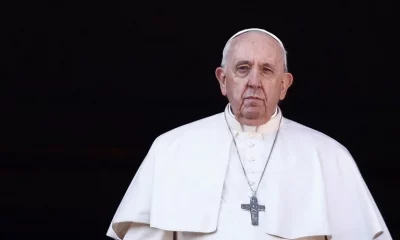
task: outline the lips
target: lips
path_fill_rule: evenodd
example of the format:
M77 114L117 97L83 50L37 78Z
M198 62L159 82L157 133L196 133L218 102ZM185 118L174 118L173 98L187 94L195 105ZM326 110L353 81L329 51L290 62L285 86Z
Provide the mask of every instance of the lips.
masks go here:
M247 97L244 99L253 100L264 100L262 98L256 97Z

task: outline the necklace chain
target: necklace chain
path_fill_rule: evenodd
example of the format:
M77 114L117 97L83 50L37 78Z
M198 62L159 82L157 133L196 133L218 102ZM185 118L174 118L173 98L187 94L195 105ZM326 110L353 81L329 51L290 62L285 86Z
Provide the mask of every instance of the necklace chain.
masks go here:
M252 188L248 177L241 159L236 141L228 122L225 111L224 113L225 121L226 121L228 128L232 136L234 144L235 144L236 151L238 155L239 159L240 162L245 176L250 189L253 193L253 196L256 196L257 192L264 174L269 161L276 142L277 138L279 132L282 119L282 116L281 116L276 134L272 145L271 150L269 153L266 164L265 165L261 176L258 183L256 190L253 190Z

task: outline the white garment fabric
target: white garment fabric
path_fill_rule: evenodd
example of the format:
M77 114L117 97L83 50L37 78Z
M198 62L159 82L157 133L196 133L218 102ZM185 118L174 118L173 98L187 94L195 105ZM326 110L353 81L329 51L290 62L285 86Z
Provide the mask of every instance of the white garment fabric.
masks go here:
M249 212L241 209L240 205L244 203L248 204L251 193L225 121L224 114L221 113L175 129L157 138L130 185L112 221L107 235L117 240L152 239L172 239L172 231L178 232L178 240L253 239L324 239L325 235L334 240L392 240L391 236L381 215L351 156L345 148L334 140L323 134L293 121L283 118L275 148L272 154L257 194L259 204L265 205L266 211L259 213L259 226L252 226ZM271 147L282 113L279 108L268 123L255 129L242 127L229 111L229 104L224 112L234 133L245 169L255 189Z

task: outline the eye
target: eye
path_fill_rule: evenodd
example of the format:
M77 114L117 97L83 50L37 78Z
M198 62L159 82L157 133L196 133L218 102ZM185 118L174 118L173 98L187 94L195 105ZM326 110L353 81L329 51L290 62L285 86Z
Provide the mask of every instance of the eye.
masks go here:
M238 71L243 72L250 70L249 69L249 67L247 66L238 66L237 69Z
M272 72L272 70L268 68L264 68L263 71L268 73Z

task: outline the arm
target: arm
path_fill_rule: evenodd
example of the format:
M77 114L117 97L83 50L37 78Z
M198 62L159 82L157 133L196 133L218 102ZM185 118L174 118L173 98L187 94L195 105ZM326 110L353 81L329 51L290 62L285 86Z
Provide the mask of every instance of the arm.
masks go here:
M131 239L166 239L164 238L141 238L142 235L147 236L147 234L156 234L157 236L155 229L149 227L150 222L150 218L152 195L153 177L155 142L154 142L145 158L141 164L129 186L123 198L118 207L109 227L106 235L116 240ZM128 231L130 236L126 236Z

